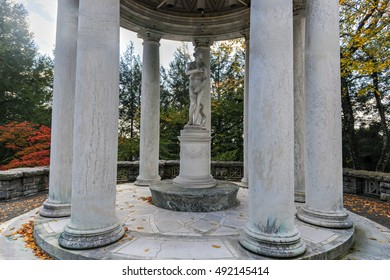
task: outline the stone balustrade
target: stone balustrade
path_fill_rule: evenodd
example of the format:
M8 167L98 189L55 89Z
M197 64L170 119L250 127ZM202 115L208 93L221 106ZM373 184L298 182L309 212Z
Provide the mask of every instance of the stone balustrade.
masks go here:
M49 167L37 167L35 168L21 168L4 171L0 171L0 201L10 200L20 197L32 195L44 191L48 191ZM378 197L382 200L390 201L390 173L383 173L363 170L343 169L343 178L344 192L354 194ZM242 162L226 161L222 162L214 161L211 164L211 174L216 180L239 181L243 178L243 166ZM122 161L118 162L117 177L117 183L135 182L138 175L139 163L137 162ZM170 161L159 161L159 174L162 179L174 179L179 173L179 161L172 160Z
M388 201L390 202L390 173L385 173L370 171L362 170L344 169L343 172L344 174L343 179L344 193L350 193L369 196L380 197L381 200Z

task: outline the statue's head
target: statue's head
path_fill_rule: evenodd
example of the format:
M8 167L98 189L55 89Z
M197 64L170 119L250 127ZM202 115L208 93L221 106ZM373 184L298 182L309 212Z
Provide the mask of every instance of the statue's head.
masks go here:
M201 60L203 57L203 55L200 49L196 49L193 55L196 60Z

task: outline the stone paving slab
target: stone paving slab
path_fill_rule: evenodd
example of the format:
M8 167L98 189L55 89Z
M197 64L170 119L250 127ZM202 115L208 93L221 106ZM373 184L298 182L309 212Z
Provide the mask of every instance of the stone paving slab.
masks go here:
M137 187L131 184L118 185L117 200L117 214L119 218L129 230L124 238L114 244L93 250L68 250L61 248L58 244L58 236L70 218L52 219L38 217L35 221L36 241L45 251L59 259L267 259L251 253L242 248L238 242L239 235L245 225L247 218L247 189L240 189L238 196L241 205L231 210L208 213L193 213L175 212L158 208L144 200L150 195L149 189L144 187ZM297 226L301 233L303 239L308 246L308 250L300 259L326 259L340 257L343 253L350 252L343 259L390 259L390 230L357 215L349 213L356 226L356 243L352 251L348 251L352 244L354 228L343 230L334 230L312 226L296 220ZM0 226L4 230L0 235L0 259L34 259L33 253L27 254L22 241L18 240L14 241L4 237L7 233L7 228L15 227L17 229L24 222L34 216L34 211Z

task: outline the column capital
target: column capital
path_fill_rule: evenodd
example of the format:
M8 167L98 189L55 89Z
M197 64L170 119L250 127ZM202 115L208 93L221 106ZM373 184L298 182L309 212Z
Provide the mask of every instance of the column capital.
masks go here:
M158 32L149 30L142 30L137 34L138 38L140 38L144 40L145 41L154 42L159 43L161 38L162 38L163 33Z
M213 43L213 41L211 37L194 37L193 40L193 44L195 48L209 48Z

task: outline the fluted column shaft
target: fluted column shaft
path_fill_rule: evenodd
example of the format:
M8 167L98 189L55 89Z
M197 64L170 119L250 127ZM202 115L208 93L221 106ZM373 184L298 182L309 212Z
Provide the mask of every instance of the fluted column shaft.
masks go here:
M305 176L304 164L305 136L305 78L304 65L305 25L305 18L301 16L294 19L293 28L294 54L294 174L295 172L294 181L294 194L296 202L305 202L305 182L304 178Z
M155 182L160 181L159 170L159 152L160 118L160 70L159 45L160 35L149 32L145 32L138 35L143 41L142 81L141 90L141 117L140 140L140 154L139 175L137 178L136 185L147 186Z
M348 215L343 207L342 168L341 117L340 69L338 0L332 0L325 1L319 0L307 0L306 5L306 87L306 146L305 169L306 204L298 212L298 217L305 222L321 226L335 228L344 228L352 226L352 222L348 219Z
M123 237L124 231L115 214L118 134L119 80L119 1L115 0L98 1L92 0L80 0L78 33L75 108L73 162L72 191L72 204L71 219L60 236L59 243L63 247L79 249L93 248L109 244Z
M306 248L294 223L294 147L293 104L293 12L290 0L264 0L251 2L250 50L249 103L248 138L249 148L248 158L249 208L249 219L240 241L244 247L258 254L275 257L293 257L304 253Z
M241 181L241 182L247 186L248 184L248 121L249 87L249 63L250 45L249 32L246 34L244 34L245 40L245 51L246 49L245 58L245 67L244 90L244 115L243 138L244 142L243 145L244 150L243 173L243 177Z
M77 42L77 35L79 0L59 0L57 11L57 27L56 38L54 79L52 121L50 164L49 187L49 195L40 212L40 216L51 217L60 217L69 216L71 211L72 160L73 140L73 127L75 96L75 80L76 64Z

